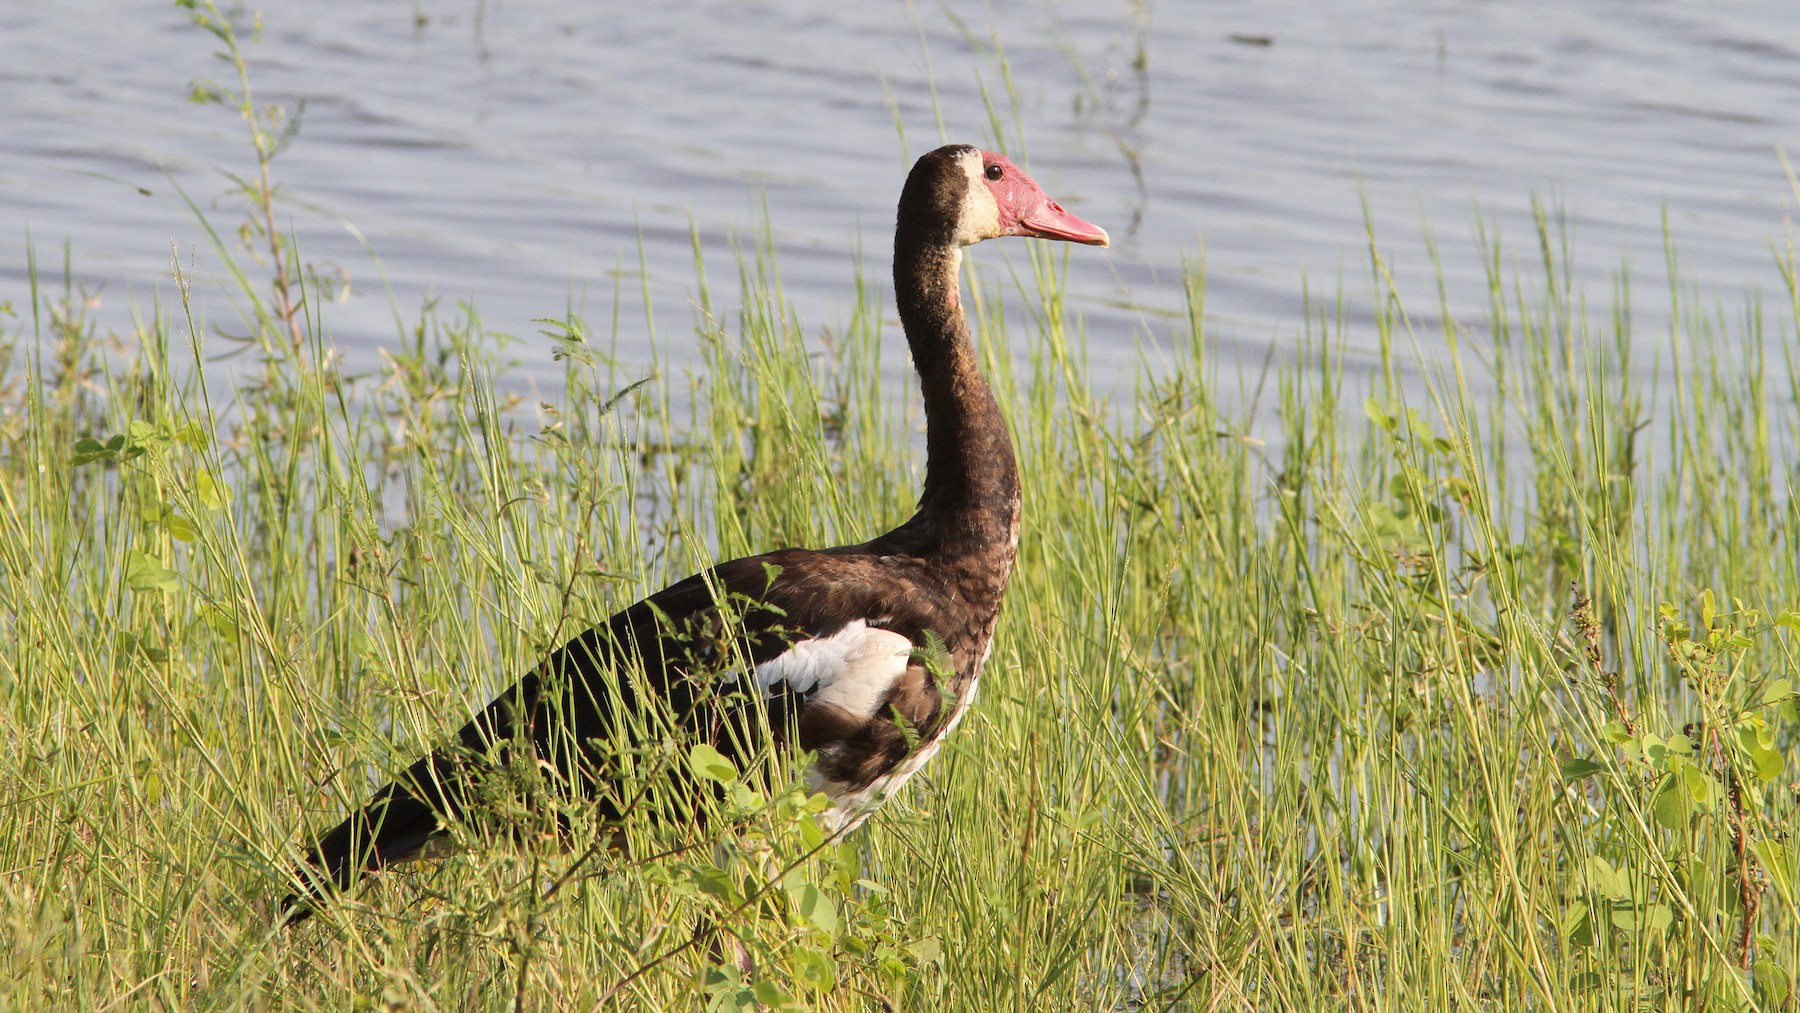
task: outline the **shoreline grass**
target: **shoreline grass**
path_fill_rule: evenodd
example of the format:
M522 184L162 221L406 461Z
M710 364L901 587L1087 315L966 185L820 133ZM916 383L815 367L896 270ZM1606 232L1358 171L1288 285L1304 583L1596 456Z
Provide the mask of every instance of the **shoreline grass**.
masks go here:
M841 329L821 338L787 309L766 235L739 258L736 306L715 300L699 263L698 359L627 373L574 312L545 325L565 389L536 406L503 391L503 347L472 309L423 308L378 369L344 375L299 254L275 235L248 234L284 267L269 279L204 219L198 225L242 299L237 377L203 367L229 339L182 298L147 309L133 335L99 335L87 320L71 255L0 334L0 725L13 747L0 763L0 1007L238 1009L1470 1009L1796 1009L1800 684L1799 273L1788 250L1782 315L1700 309L1671 268L1667 387L1634 368L1629 287L1602 313L1569 288L1554 226L1542 222L1531 269L1487 238L1488 317L1417 330L1401 290L1440 281L1391 277L1371 244L1380 370L1347 375L1342 296L1273 370L1274 432L1223 400L1207 351L1202 270L1190 267L1188 322L1113 400L1097 399L1050 250L1000 287L980 254L965 290L984 361L1014 428L1027 497L1018 570L977 707L924 776L845 843L823 849L796 789L728 794L732 831L702 838L633 827L631 858L585 847L485 847L375 883L292 934L273 926L302 827L334 820L567 635L717 557L866 538L908 515L922 470L913 390L879 368L901 341L870 281ZM753 978L710 962L692 934L703 918L723 923L758 960ZM266 191L245 204L270 222Z

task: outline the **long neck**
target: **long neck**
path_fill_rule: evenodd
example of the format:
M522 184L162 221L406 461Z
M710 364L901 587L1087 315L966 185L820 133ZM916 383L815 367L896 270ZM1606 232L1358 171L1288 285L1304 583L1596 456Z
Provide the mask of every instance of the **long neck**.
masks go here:
M921 553L966 567L993 570L1002 589L1013 558L1019 512L1019 481L1010 435L991 389L980 372L959 295L960 247L935 237L920 237L903 227L897 232L894 267L898 310L920 380L927 427L927 470L917 514L887 537Z

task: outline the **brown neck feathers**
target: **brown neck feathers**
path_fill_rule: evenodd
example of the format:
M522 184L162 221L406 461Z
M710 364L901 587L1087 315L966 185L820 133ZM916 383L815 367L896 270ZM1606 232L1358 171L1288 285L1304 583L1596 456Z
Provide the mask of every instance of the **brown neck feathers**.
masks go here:
M886 537L924 555L953 557L976 569L997 569L1001 587L1010 568L1019 509L1019 482L1010 436L992 391L980 371L959 294L958 273L961 253L943 222L961 206L961 192L920 194L909 178L896 233L894 271L898 309L921 384L927 428L928 464L917 515ZM944 181L968 185L960 172Z

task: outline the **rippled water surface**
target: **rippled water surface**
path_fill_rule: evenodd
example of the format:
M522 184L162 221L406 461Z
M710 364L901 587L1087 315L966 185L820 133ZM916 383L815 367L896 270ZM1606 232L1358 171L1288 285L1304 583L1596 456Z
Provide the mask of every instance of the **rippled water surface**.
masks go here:
M1368 301L1363 203L1415 309L1432 312L1436 302L1421 224L1435 232L1454 310L1475 317L1486 296L1473 224L1485 220L1522 265L1534 261L1533 195L1567 212L1590 302L1610 300L1609 275L1631 265L1642 343L1662 334L1664 214L1687 281L1737 314L1749 289L1784 299L1771 254L1794 198L1776 152L1800 139L1800 13L1779 0L1695 4L1688 0L1264 3L995 2L980 8L808 2L612 4L510 0L288 0L264 5L262 40L248 50L261 99L306 108L299 136L274 165L303 255L348 279L349 296L326 309L329 331L354 359L369 363L429 294L475 303L489 326L526 337L574 300L603 331L620 288L621 350L641 356L647 327L637 274L641 246L659 332L683 340L696 290L689 225L699 228L720 303L732 304L732 240L770 229L788 294L809 331L847 319L859 257L869 277L885 280L892 208L909 159L945 138L995 144L985 94L1045 188L1116 237L1113 251L1071 250L1070 288L1098 365L1115 377L1173 326L1183 260L1206 256L1209 320L1218 348L1249 371L1301 329L1303 288ZM224 327L233 315L182 189L224 229L240 220L222 174L251 168L244 128L226 109L186 101L193 80L228 76L211 40L170 4L78 0L0 8L0 298L24 307L27 237L43 262L59 263L64 240L108 327L128 327L130 309L170 300L171 255L196 270L209 319ZM1023 265L1022 249L989 243L975 258L996 282ZM524 377L555 376L542 340L521 349ZM393 301L363 243L379 255Z

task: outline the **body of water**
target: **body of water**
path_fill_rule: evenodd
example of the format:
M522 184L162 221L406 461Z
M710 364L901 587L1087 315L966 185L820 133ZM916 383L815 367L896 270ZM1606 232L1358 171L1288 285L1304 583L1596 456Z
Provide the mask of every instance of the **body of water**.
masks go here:
M325 323L353 362L371 363L428 296L474 302L490 327L527 337L574 301L604 331L621 287L622 352L644 352L639 243L660 332L680 340L694 317L690 222L702 235L719 305L732 305L732 239L770 229L788 295L808 329L829 329L849 317L857 260L884 287L893 205L910 158L946 139L994 145L989 104L1046 189L1115 237L1115 248L1072 257L1071 296L1102 372L1117 376L1173 326L1184 259L1207 258L1209 321L1217 348L1249 369L1302 328L1302 285L1368 302L1364 202L1414 309L1435 312L1436 294L1421 224L1435 231L1453 308L1477 323L1487 295L1473 224L1485 220L1525 267L1535 261L1534 196L1567 214L1590 303L1610 300L1609 276L1630 265L1643 343L1665 330L1664 215L1688 282L1736 313L1748 291L1780 294L1772 253L1794 200L1777 149L1800 140L1800 12L1780 0L1696 4L1682 0L1359 0L1355 3L998 2L956 13L944 6L802 2L624 4L512 0L290 0L263 6L261 39L247 48L259 100L305 109L300 133L273 166L302 255L349 285ZM197 272L208 318L228 328L234 316L182 189L225 229L242 220L222 173L252 170L245 126L226 109L187 100L196 79L232 80L213 40L172 4L77 0L0 8L9 57L0 71L0 295L23 313L27 237L43 262L58 263L64 241L106 327L128 329L131 308L170 302L172 256ZM975 255L997 281L1022 252L995 243ZM546 343L521 349L523 377L554 377Z

